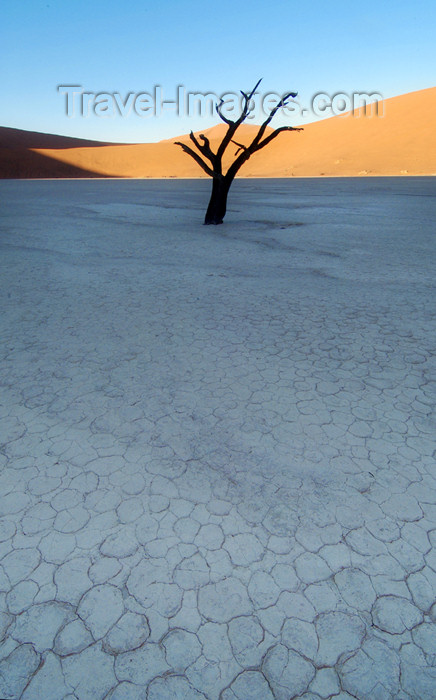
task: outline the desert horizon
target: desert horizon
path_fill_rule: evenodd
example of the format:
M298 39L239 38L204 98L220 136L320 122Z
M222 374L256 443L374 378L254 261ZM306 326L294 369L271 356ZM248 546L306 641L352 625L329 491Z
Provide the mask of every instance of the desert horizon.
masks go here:
M436 107L436 86L387 99L365 107L371 114L366 116L363 109L313 122L303 127L303 131L282 134L263 151L257 154L240 169L239 177L248 178L399 176L436 175L436 137L432 116ZM153 143L114 143L0 127L0 178L32 179L80 177L173 179L208 178L206 174L179 149L174 146L176 139L189 144L189 135L176 136ZM213 149L220 141L226 128L224 123L194 133L207 135ZM241 142L246 146L257 132L259 125L242 124L237 133ZM235 149L229 147L226 164L230 161ZM381 116L373 113L376 109L383 111ZM266 134L273 130L269 126Z

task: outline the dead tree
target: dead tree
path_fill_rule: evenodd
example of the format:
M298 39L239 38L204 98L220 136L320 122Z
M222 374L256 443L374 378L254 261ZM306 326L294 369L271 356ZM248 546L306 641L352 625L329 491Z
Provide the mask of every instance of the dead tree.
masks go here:
M260 127L257 134L250 144L246 146L234 140L235 133L251 112L251 101L261 81L259 81L250 93L241 92L243 99L243 105L241 113L237 120L233 122L222 114L223 100L215 106L219 117L229 126L216 152L212 150L209 139L203 134L197 138L191 130L190 138L199 153L185 143L175 142L186 153L191 156L208 175L213 178L212 191L204 222L204 224L222 224L226 211L228 193L234 178L241 167L252 155L270 143L281 133L285 131L299 131L303 129L289 126L280 127L264 137L266 129L276 113L280 108L286 106L289 99L296 97L297 93L290 92L286 94L270 112L267 118ZM238 148L235 154L235 159L228 169L226 173L223 173L223 156L230 143L235 144Z

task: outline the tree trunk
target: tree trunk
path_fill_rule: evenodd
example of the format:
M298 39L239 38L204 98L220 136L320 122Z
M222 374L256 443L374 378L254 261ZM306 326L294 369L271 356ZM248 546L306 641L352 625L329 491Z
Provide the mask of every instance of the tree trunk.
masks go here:
M225 178L213 178L213 183L211 196L205 218L204 223L206 225L215 224L213 225L222 224L226 212L227 198L231 182L232 181Z

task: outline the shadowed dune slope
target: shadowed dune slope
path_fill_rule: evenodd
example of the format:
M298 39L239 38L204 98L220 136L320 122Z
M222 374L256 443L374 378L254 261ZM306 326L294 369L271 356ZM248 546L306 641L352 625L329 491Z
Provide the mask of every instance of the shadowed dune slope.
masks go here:
M48 156L43 153L33 151L29 149L22 149L0 148L0 178L16 179L55 178L59 179L74 178L89 178L110 177L110 176L90 170L86 169L82 166L75 165L74 162L70 162Z
M434 127L434 115L436 108L436 87L385 100L378 105L378 116L374 107L340 116L307 125L302 132L290 132L281 134L267 147L253 156L240 171L241 177L342 176L379 175L436 175L436 131ZM178 140L190 142L187 135L154 143L134 144L107 144L3 128L0 131L0 177L75 177L106 176L148 178L207 177L197 164L173 143ZM212 149L216 148L226 130L226 125L219 124L202 132L210 139ZM236 141L248 144L257 132L256 125L246 124L238 130ZM233 158L237 147L232 144L228 149L229 158ZM38 154L45 157L39 164L30 154ZM71 174L62 174L65 167Z

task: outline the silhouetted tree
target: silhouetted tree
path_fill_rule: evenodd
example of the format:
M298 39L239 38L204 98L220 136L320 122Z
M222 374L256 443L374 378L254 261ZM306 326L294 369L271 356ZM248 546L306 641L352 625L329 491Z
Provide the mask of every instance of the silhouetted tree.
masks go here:
M287 93L270 112L268 117L259 128L258 133L248 146L239 143L233 139L238 128L246 119L251 111L251 101L261 81L260 79L251 92L247 93L241 91L243 98L243 105L241 113L237 121L232 121L222 114L223 100L215 106L219 117L229 126L215 154L211 148L209 139L202 133L197 140L192 130L189 137L199 152L194 151L190 146L181 142L175 142L175 145L179 145L185 153L189 154L213 180L211 196L205 217L204 224L222 224L226 211L228 193L234 178L241 167L250 157L254 153L266 146L282 132L287 131L299 131L303 129L289 126L279 127L264 138L265 130L278 110L282 107L286 106L289 99L296 97L297 93ZM228 169L226 173L223 173L223 156L230 143L234 143L238 148L235 154L235 159Z

